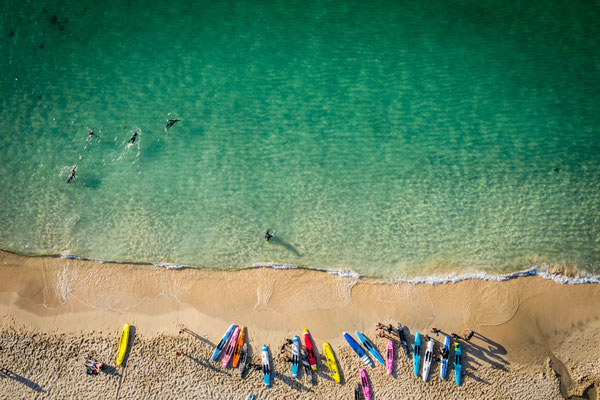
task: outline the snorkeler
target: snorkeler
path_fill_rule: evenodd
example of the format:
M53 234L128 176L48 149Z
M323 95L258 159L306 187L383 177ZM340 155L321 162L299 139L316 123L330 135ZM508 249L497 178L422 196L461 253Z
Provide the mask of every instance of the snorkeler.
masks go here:
M71 183L72 180L75 179L76 169L78 167L75 167L71 172L69 177L67 181L67 183Z
M175 118L173 119L169 119L167 124L165 128L165 132L166 131L171 127L177 122L180 121L179 119Z
M129 138L128 143L134 143L138 134L138 132L134 132L130 139Z
M269 230L267 230L264 235L265 236L263 236L266 241L268 241L273 237L272 234L269 233Z

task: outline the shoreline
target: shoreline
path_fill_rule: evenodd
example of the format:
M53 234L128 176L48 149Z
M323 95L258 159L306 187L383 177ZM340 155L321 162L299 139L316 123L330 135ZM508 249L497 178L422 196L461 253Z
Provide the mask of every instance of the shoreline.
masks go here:
M29 255L8 250L0 249L0 254L4 253L29 258L57 258L71 260L87 261L100 264L131 265L163 268L169 270L182 270L186 269L219 272L235 272L260 268L282 270L303 270L327 273L344 277L359 279L367 279L372 283L393 284L429 284L433 285L458 282L472 279L501 282L512 279L529 276L536 276L562 284L569 284L574 285L595 283L600 284L600 275L594 275L581 270L575 266L559 264L551 265L544 263L538 266L527 266L523 269L518 271L496 275L477 270L464 274L455 274L423 276L419 276L412 278L400 278L388 280L361 274L351 269L337 269L320 267L300 266L289 264L280 264L273 262L261 264L256 263L250 266L237 268L225 269L197 267L191 265L162 262L142 262L103 260L67 254Z
M358 359L350 354L342 338L342 331L361 330L372 338L381 351L386 344L374 335L375 323L400 323L408 327L409 345L415 332L428 333L431 327L460 334L466 329L473 329L477 334L465 347L467 371L464 386L456 387L436 378L427 384L409 378L409 360L404 360L395 380L386 380L382 369L369 371L377 398L406 398L420 389L426 399L438 396L462 398L481 397L476 393L485 393L488 398L507 390L510 398L528 398L516 394L536 377L535 390L529 398L560 398L559 382L567 394L581 396L586 389L600 386L600 369L597 362L600 351L600 284L565 285L537 276L524 276L503 281L469 280L439 284L383 283L368 279L341 276L303 269L254 268L234 271L152 268L145 265L100 263L78 259L22 256L0 251L0 315L2 319L2 346L0 366L4 366L16 357L36 358L36 352L52 351L39 348L25 353L6 344L13 335L33 338L41 335L51 342L62 335L82 342L100 341L108 359L112 358L120 327L126 322L135 326L141 347L150 351L161 343L185 340L176 333L182 325L215 344L231 323L248 326L248 340L257 348L259 343L265 343L275 351L285 339L308 328L319 350L323 341L329 341L340 360L340 369L349 375L345 385L318 384L314 386L311 399L351 394ZM304 391L284 368L280 377L290 381L263 392L277 398L296 397ZM256 375L243 381L233 381L229 394L260 387L261 379ZM0 391L25 397L29 388L7 379L1 379ZM61 379L85 379L79 353L63 363L76 364L71 374ZM222 378L208 366L201 366L209 383ZM205 355L212 350L205 342L194 344L196 350ZM40 383L53 379L42 371L38 374ZM172 352L167 352L169 361L158 358L153 361L171 365ZM275 360L274 370L279 371L285 366ZM129 371L127 376L132 386L136 379ZM155 384L147 381L147 387L160 391ZM552 369L564 375L560 381ZM397 389L406 396L392 395ZM508 389L499 382L511 382ZM28 370L18 370L21 377Z

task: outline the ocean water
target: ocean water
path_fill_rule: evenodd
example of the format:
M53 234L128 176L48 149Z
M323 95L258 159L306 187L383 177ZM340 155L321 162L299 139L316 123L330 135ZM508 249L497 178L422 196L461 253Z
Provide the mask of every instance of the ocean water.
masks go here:
M41 1L3 0L0 19L0 248L26 254L57 254L104 260L171 264L207 268L242 268L269 264L351 271L368 276L395 279L482 272L493 276L549 265L568 266L592 275L600 275L600 5L595 1L318 1L158 1L149 2ZM167 118L183 118L165 133ZM275 232L269 244L261 237L266 228ZM70 170L77 166L77 179L66 184ZM133 131L141 132L133 145L126 144ZM93 128L97 138L87 138Z

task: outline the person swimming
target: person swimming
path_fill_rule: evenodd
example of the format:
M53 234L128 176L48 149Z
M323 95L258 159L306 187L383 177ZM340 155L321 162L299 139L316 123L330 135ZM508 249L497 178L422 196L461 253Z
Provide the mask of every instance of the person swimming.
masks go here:
M166 131L171 127L177 122L180 121L179 119L175 118L173 119L169 119L167 124L165 128L165 132Z
M134 132L133 134L128 141L128 143L134 143L138 134L138 132Z
M71 172L69 177L67 183L71 183L72 180L75 179L76 169L78 167L75 167Z
M264 239L268 242L273 236L273 235L269 233L269 230L267 230L264 235Z

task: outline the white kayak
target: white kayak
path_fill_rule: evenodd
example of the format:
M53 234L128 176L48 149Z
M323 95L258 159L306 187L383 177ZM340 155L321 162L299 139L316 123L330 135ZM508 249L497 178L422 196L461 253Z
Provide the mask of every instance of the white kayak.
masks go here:
M427 381L430 369L432 363L433 353L434 342L433 339L429 339L428 343L427 344L427 348L425 354L423 368L422 373L422 377L424 381Z

